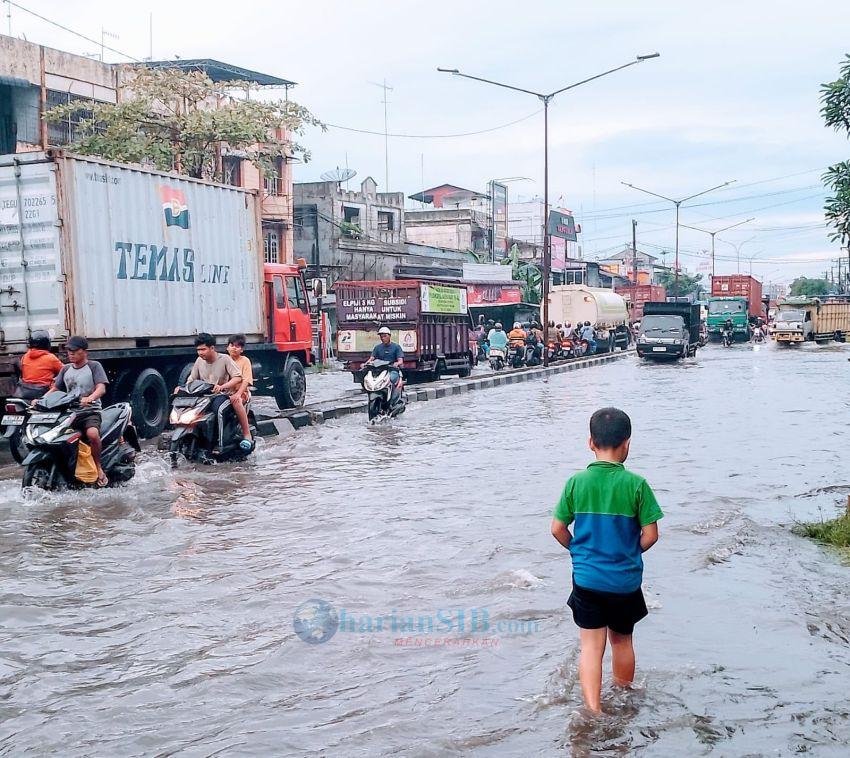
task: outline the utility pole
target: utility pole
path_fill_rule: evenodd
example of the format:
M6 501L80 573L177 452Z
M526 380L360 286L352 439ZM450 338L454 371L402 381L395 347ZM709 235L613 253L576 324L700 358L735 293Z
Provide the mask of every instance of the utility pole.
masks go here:
M385 152L385 186L384 191L389 192L389 177L388 140L388 98L387 93L394 88L388 85L385 78L382 83L369 82L383 90L383 98L382 102L384 106L384 120Z
M636 245L636 233L637 221L632 219L632 251L633 273L633 282L635 287L637 287L638 281L637 254Z

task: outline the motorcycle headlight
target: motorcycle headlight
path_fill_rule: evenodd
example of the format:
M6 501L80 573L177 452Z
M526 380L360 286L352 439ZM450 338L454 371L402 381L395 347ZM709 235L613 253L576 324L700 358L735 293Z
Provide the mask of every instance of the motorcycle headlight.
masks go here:
M38 439L40 442L49 444L54 442L61 436L62 436L71 424L75 416L70 416L55 427L42 434Z

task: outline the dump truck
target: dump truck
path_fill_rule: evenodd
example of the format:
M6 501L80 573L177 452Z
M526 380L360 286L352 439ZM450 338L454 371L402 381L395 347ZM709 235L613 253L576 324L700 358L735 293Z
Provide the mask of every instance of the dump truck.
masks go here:
M339 281L334 286L338 319L337 356L351 373L355 382L361 382L363 374L362 367L379 341L378 330L386 325L392 332L392 341L400 345L403 351L405 372L419 378L436 379L445 374L456 374L463 378L470 374L474 361L470 339L472 324L468 310L467 286L459 284L419 279L381 281Z
M773 327L773 338L778 344L793 345L808 341L824 344L832 340L845 342L850 334L850 298L825 298L791 297L780 303Z
M644 306L640 330L636 342L636 351L641 358L657 360L668 359L674 360L696 355L700 339L700 308L698 304L658 302L646 302Z
M628 312L625 299L610 289L588 287L583 285L559 285L551 288L549 295L549 320L557 324L570 323L574 326L589 321L597 333L597 353L613 351L617 346L625 350L629 345Z
M157 436L167 423L171 390L185 379L196 357L194 339L200 331L218 336L223 350L228 335L241 332L247 337L246 353L254 364L255 394L273 396L281 408L303 405L306 393L305 366L312 364L312 337L309 298L301 269L295 265L264 264L259 195L255 192L59 151L45 151L0 156L0 396L7 397L15 390L15 364L33 331L46 331L59 349L70 335L84 335L90 343L89 357L102 363L110 381L107 402L130 401L137 430L145 437Z

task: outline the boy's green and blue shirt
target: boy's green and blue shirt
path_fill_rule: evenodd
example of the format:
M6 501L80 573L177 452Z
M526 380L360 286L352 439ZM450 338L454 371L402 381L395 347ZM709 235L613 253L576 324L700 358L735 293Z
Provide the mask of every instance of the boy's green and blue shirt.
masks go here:
M553 516L568 525L574 522L573 535L570 545L575 585L602 592L627 593L636 591L641 586L643 566L640 538L641 528L664 517L652 490L644 478L625 469L622 464L598 461L568 479Z

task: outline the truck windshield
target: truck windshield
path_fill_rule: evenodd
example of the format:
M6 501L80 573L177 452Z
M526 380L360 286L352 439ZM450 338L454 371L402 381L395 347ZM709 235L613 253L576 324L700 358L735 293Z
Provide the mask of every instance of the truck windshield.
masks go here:
M781 310L775 319L778 321L788 322L795 321L804 321L805 316L802 310Z
M646 334L650 333L679 332L684 328L684 322L682 317L673 315L650 315L645 316L641 324L641 331Z
M709 314L721 314L736 313L744 311L744 302L737 300L730 301L709 301Z

